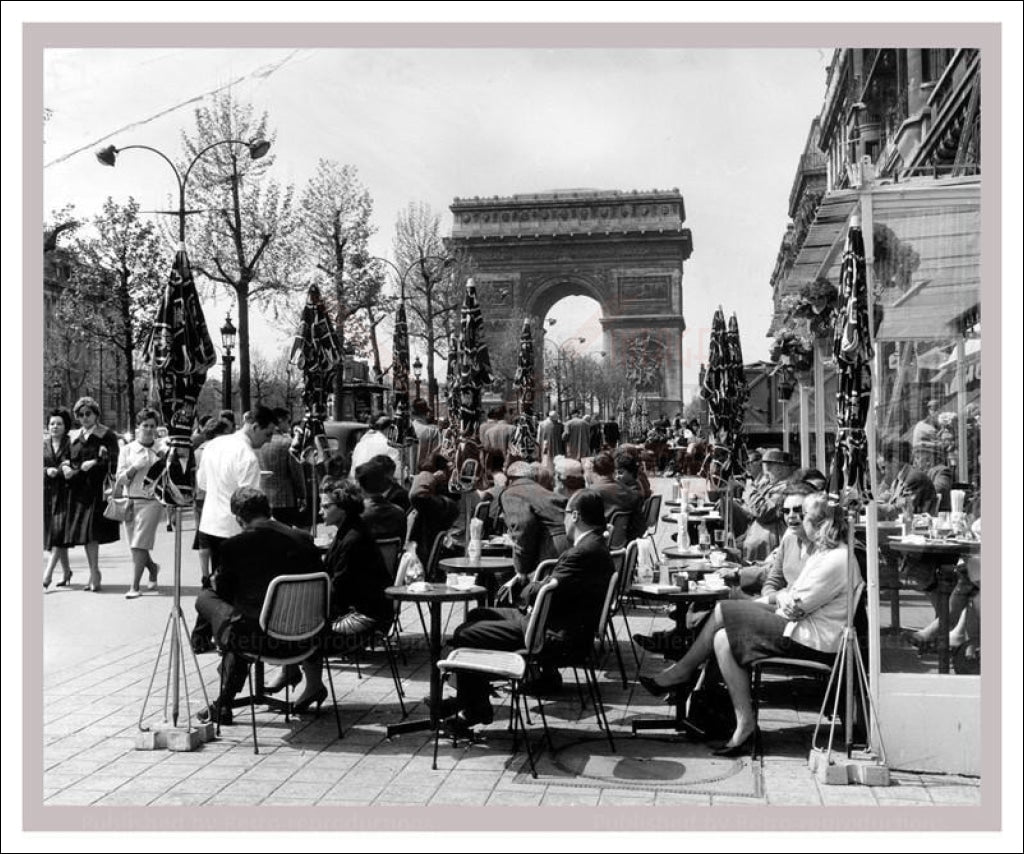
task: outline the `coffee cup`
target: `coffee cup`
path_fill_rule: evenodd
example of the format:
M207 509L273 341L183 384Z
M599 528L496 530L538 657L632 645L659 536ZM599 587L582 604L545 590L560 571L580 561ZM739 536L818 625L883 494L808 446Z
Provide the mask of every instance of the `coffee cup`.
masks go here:
M447 573L446 578L446 585L450 587L458 587L460 576L456 573Z
M727 556L726 552L719 550L714 550L710 552L708 559L711 565L716 568L720 568L725 564Z

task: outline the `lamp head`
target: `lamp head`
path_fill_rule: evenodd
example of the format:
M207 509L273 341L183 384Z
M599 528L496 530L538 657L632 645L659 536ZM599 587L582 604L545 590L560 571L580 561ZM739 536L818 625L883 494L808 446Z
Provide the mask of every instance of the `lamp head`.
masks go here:
M116 158L118 151L114 145L110 145L96 152L97 159L103 164L112 167L116 165Z
M251 159L256 160L261 158L269 152L271 144L268 140L262 139L255 139L248 144L249 151Z
M224 324L220 330L222 337L222 342L224 349L230 351L234 347L236 339L237 330L234 326L228 314Z

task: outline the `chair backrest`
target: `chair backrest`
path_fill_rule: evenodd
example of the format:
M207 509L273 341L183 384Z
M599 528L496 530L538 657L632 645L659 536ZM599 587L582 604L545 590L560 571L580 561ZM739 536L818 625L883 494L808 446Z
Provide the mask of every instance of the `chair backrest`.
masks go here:
M631 540L626 547L624 559L620 568L619 587L619 599L625 596L634 581L637 568L640 540Z
M385 565L388 569L391 576L394 579L397 573L403 543L400 537L378 539L375 541L384 561Z
M646 529L650 532L656 531L659 521L662 502L662 496L659 494L653 494L645 500L644 511Z
M621 548L626 545L631 514L626 511L616 511L611 514L607 524L607 529L609 533L608 544L609 549L613 550Z
M608 622L619 599L619 585L620 571L614 571L610 577L597 628L597 639L603 638L607 628Z
M542 585L537 594L526 630L524 640L524 648L527 656L535 656L541 652L545 638L545 631L553 594L558 585L558 579L551 578Z
M531 581L539 581L544 579L552 570L557 564L558 560L554 558L550 558L539 562L531 577Z
M474 509L473 514L473 518L486 522L488 519L491 506L491 499L484 499L479 502Z
M260 618L260 626L270 638L285 641L304 641L315 637L323 630L327 617L330 594L330 579L326 572L292 575L281 575L272 579L265 596Z
M406 513L406 543L413 539L416 532L415 530L419 514L418 510L410 508Z
M438 571L445 540L449 531L440 531L435 537L429 554L427 566L424 568L425 580L429 581L435 579Z

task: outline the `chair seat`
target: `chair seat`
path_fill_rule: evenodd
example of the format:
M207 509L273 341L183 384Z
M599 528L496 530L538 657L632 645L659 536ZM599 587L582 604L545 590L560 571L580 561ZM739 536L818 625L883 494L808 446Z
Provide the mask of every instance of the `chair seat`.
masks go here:
M804 659L781 657L768 657L752 663L755 668L762 668L766 666L791 667L804 669L827 673L831 673L833 665Z
M452 651L447 658L438 662L437 667L442 673L453 670L465 670L502 678L520 680L525 675L526 663L522 655L512 652L493 650L484 650L468 648L459 648Z

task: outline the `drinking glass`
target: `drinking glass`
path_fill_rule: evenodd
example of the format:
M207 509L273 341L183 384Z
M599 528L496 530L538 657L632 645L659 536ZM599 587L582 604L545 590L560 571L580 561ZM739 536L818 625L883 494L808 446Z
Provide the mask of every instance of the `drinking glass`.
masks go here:
M724 547L725 537L725 528L717 528L713 533L714 541L716 545L720 549Z

